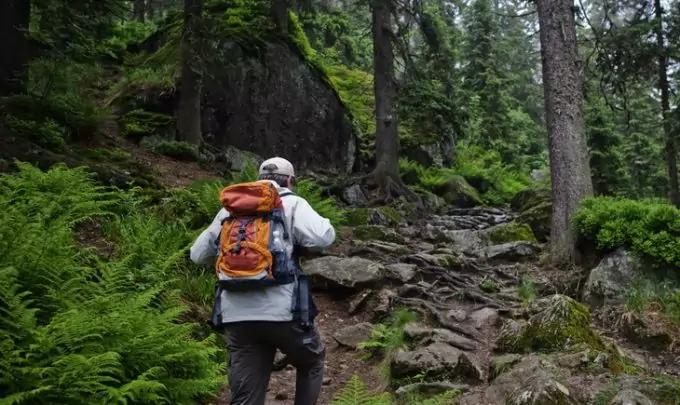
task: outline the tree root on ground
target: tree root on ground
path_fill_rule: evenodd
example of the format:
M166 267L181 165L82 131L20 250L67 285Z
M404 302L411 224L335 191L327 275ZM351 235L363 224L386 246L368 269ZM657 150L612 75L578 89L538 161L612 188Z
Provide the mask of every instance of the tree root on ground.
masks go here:
M422 299L416 298L408 298L396 297L396 299L402 303L415 308L419 308L428 312L433 316L435 320L441 327L445 328L469 338L480 342L482 337L477 331L470 327L466 327L446 318L434 305Z
M415 203L422 208L422 202L419 196L414 192L408 188L401 178L398 172L393 173L390 171L379 167L371 172L358 178L358 181L373 184L379 188L381 196L370 201L370 205L388 204L394 199L403 196L407 201Z

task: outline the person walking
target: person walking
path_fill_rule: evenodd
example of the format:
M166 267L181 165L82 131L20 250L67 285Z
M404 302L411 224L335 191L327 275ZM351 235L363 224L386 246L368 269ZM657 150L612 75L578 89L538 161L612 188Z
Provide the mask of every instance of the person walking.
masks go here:
M314 320L318 312L311 295L307 278L301 270L299 259L301 249L321 249L329 246L335 241L336 233L330 221L317 213L306 200L294 194L295 174L293 165L285 158L275 157L265 160L259 167L259 181L229 186L222 190L220 199L224 207L217 214L212 222L198 237L190 248L190 259L197 264L215 263L218 280L211 323L225 333L229 353L228 372L231 405L264 405L276 351L280 350L297 369L294 405L316 405L323 381L325 349Z

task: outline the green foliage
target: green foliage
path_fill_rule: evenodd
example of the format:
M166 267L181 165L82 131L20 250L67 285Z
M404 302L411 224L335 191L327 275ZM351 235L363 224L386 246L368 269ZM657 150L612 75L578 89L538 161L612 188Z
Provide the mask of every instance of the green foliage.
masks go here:
M391 405L392 403L389 393L384 392L378 395L371 393L366 385L358 375L353 375L345 386L337 393L335 395L331 405Z
M627 308L632 311L639 312L643 312L652 307L661 312L668 315L673 322L680 324L680 288L678 288L677 282L666 281L662 282L654 281L647 279L643 279L635 282L627 292Z
M311 205L314 210L322 216L329 219L331 223L336 229L345 223L345 211L339 207L335 198L331 196L324 196L321 189L319 187L314 181L307 179L300 179L293 191L299 196L305 199Z
M476 147L469 147L459 143L457 157L454 169L456 173L464 177L473 187L479 191L483 199L489 203L495 205L506 203L519 191L528 187L531 183L529 176L504 165L497 152Z
M354 120L354 128L357 133L360 142L359 149L359 153L364 157L372 156L374 144L371 140L373 139L375 132L373 80L372 74L359 70L353 70L343 66L331 65L326 68L331 83L338 93L339 96L350 112Z
M163 135L164 132L168 132L174 129L175 118L164 114L156 113L140 109L135 109L121 116L119 120L121 132L125 137L139 141L146 136L157 135ZM154 140L159 141L153 138L152 143Z
M489 238L491 242L498 244L515 241L525 241L536 242L536 238L533 233L530 226L526 224L514 222L511 222L492 229L489 234Z
M56 150L63 149L66 145L65 139L66 135L66 130L50 117L41 122L33 120L27 120L19 119L13 116L9 115L5 117L4 126L11 133L21 137L25 137L31 139L39 145Z
M358 348L364 350L368 350L369 355L379 355L387 358L405 343L404 330L405 325L418 320L418 314L406 308L399 308L394 311L386 323L380 323L374 326L369 340L361 343Z
M156 153L171 157L178 160L189 161L196 161L198 158L198 147L195 145L188 142L182 141L167 140L154 136L142 138L140 145L149 149Z
M95 148L84 150L82 153L87 156L94 160L101 161L106 161L125 162L131 160L131 154L123 149L117 148Z
M594 243L597 248L607 251L623 247L647 260L656 266L665 267L671 266L677 268L680 264L680 210L666 203L641 200L633 200L610 197L595 197L584 201L574 217L574 226L582 239Z
M180 238L158 233L160 226L139 216L118 219L111 210L126 201L122 193L96 186L84 169L68 169L58 165L46 173L24 163L18 163L20 171L16 176L0 175L0 208L5 213L0 220L0 259L4 265L0 272L0 299L5 314L0 322L0 399L3 403L60 404L155 404L160 403L191 404L203 397L213 395L224 382L224 364L214 358L218 354L214 335L202 341L190 339L195 326L190 323L177 323L177 319L185 310L177 291L167 287L173 275L165 268L176 261ZM74 243L79 225L91 220L99 220L118 228L116 240L119 244L115 257L105 261L92 250ZM129 274L154 274L142 289Z

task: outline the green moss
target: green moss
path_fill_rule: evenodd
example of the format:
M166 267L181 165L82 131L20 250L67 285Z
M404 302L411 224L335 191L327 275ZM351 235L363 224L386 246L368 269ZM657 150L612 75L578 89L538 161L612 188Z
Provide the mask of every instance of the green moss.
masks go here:
M493 359L491 366L491 373L490 378L493 379L502 374L510 370L511 368L522 360L522 356L517 354L505 354L507 355L500 356Z
M552 207L552 202L543 202L529 208L525 211L521 212L517 220L520 223L528 224L537 239L542 242L547 241L550 236L551 229Z
M504 224L497 227L493 228L489 234L489 240L495 244L500 244L515 241L526 241L537 242L536 238L530 226L524 223L510 222L511 223Z
M381 226L369 225L362 225L354 228L354 235L357 239L364 240L374 240L390 242L401 244L405 243L404 237L398 234L392 230Z
M120 117L119 122L121 132L125 137L139 141L145 136L158 135L164 129L171 128L174 124L176 118L163 114L146 111L142 109L135 109Z
M404 218L395 207L389 206L381 206L376 208L380 213L386 217L389 223L394 224L399 224L404 222Z
M443 198L446 202L455 206L465 208L483 204L478 192L461 176L455 175L449 177L440 185L433 187L433 192Z
M461 262L458 258L452 255L442 255L438 257L438 261L439 265L445 268L452 270L456 270L460 269Z
M125 162L131 160L131 154L123 149L117 148L96 148L92 149L83 150L83 154L88 157L100 161L108 161Z
M532 302L531 311L535 313L528 322L520 323L513 321L506 321L498 341L498 345L503 351L521 353L532 351L540 351L549 352L564 349L567 344L573 346L582 345L595 350L606 351L607 347L600 336L590 328L590 314L588 308L569 297L558 294Z
M156 153L164 155L175 159L187 161L194 161L198 159L198 147L190 143L182 141L172 141L166 140L156 137L145 137L140 144Z
M346 225L352 227L365 225L369 224L371 213L370 209L366 208L356 208L352 209L348 209L346 212Z

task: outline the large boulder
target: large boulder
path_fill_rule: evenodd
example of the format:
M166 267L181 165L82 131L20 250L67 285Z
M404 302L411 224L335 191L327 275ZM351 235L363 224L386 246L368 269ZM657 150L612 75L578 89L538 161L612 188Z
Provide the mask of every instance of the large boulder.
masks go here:
M632 256L624 248L620 248L602 259L596 268L591 271L583 291L583 299L589 306L597 306L605 304L622 304L626 299L625 294L632 282L643 274L644 269L642 264L639 260Z
M204 138L211 145L220 148L231 146L265 157L276 155L285 156L300 170L308 168L325 168L348 172L353 167L356 154L356 142L348 112L335 91L321 72L307 64L302 55L287 43L273 42L264 45L257 53L247 52L236 43L226 43L220 53L227 56L231 63L213 65L205 76L204 95L202 109L202 126Z
M480 381L485 381L485 371L480 365L478 361L472 354L466 353L446 343L440 341L436 341L426 346L411 350L398 349L390 364L391 376L396 379L414 377L418 375L427 375L428 380L454 380L458 379Z
M538 300L532 303L529 311L531 315L527 321L506 320L504 324L497 342L497 346L501 351L520 353L534 351L557 351L581 344L596 350L605 350L606 346L599 335L591 329L590 323L591 317L588 308L569 297L560 294L556 294Z
M510 370L503 373L495 379L491 385L486 389L485 394L488 403L495 404L530 405L576 405L583 404L576 397L575 393L570 390L560 375L556 366L537 356L531 355L511 367Z
M386 279L389 273L383 265L364 258L352 257L325 256L306 261L303 265L304 272L311 280L312 286L325 289L339 289L360 290L364 288L369 288L377 286L382 281Z

